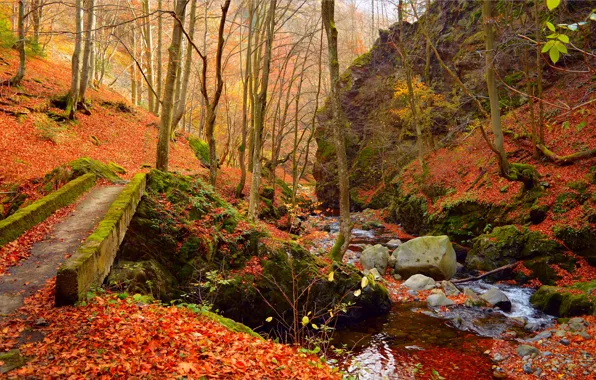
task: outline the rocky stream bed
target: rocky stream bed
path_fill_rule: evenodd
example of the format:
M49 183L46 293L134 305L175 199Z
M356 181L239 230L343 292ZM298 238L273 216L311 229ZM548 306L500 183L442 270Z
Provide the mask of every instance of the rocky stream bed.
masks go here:
M554 378L596 379L596 366L593 336L596 332L595 318L591 317L559 320L534 308L529 300L535 289L504 283L491 283L480 280L454 284L450 282L432 280L421 289L413 290L390 267L382 278L374 274L389 290L393 304L391 311L386 315L370 318L361 323L336 332L333 338L333 345L338 350L332 362L355 379L393 379L416 378L433 379ZM355 225L352 242L344 260L360 268L363 251L379 245L388 249L390 253L412 237L402 232L394 226L388 226L374 220L371 213L353 214ZM329 251L339 226L336 217L320 215L307 220L310 226L323 232L314 241L310 250L314 255ZM453 282L470 276L464 265L458 263ZM504 296L509 305L492 301L493 305L481 300L492 295Z

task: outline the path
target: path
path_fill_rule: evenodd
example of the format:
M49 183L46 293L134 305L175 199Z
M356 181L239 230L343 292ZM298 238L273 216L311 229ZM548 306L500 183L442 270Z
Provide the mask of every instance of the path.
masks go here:
M55 226L48 237L32 246L31 256L19 266L11 267L4 276L0 278L0 319L22 306L25 298L33 294L44 286L47 280L55 276L59 267L65 260L67 255L72 255L82 242L92 231L96 225L103 217L112 203L122 190L123 186L102 186L94 189L84 196L75 209L65 220Z

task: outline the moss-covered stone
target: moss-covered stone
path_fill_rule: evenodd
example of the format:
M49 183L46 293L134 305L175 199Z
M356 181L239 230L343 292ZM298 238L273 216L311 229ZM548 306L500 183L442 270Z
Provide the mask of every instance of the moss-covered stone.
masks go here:
M548 257L553 257L563 251L563 247L558 243L537 232L533 232L525 228L520 229L515 226L510 225L496 228L490 233L479 236L473 240L473 246L466 259L466 264L469 268L481 270L491 270L520 260L524 260L543 256Z
M126 174L127 172L125 168L113 162L109 162L108 165L108 167L118 174Z
M84 174L91 173L95 174L99 178L103 178L108 180L114 183L122 183L122 180L109 165L104 164L96 160L89 158L85 157L72 161L67 164L72 169L74 178Z
M4 363L0 367L0 373L5 374L15 369L22 367L25 363L25 359L20 354L19 350L11 350L9 351L0 353L0 363Z
M152 259L137 262L125 261L120 261L114 265L106 281L109 286L115 290L121 291L125 291L132 294L136 293L146 295L150 295L157 299L167 301L171 301L170 290L176 283L175 277L156 260Z
M189 144L195 155L199 160L199 161L205 165L209 165L209 147L207 142L203 140L193 137L189 138Z
M26 231L37 224L43 221L55 211L73 202L82 194L94 186L96 180L96 176L90 173L73 180L62 187L30 205L19 210L4 220L0 221L0 246L1 246L17 238Z
M590 225L586 225L576 228L569 226L564 226L558 225L554 227L555 237L563 241L565 245L575 253L585 258L591 266L596 266L596 228Z
M244 333L260 339L264 338L249 327L241 323L235 321L229 318L227 318L215 313L207 311L202 311L200 314L220 324L225 327L229 330L233 332L239 332Z
M596 280L591 282L579 283L571 287L542 286L532 296L530 300L533 305L544 312L559 317L568 317L584 315L593 315L596 311Z

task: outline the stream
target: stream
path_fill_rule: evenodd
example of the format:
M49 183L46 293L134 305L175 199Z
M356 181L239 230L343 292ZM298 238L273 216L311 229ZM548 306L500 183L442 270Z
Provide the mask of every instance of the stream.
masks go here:
M371 318L349 328L336 331L332 343L338 349L332 357L332 363L356 379L484 379L492 379L492 361L484 352L490 349L495 338L506 339L524 338L531 332L551 325L553 318L534 309L529 300L533 290L510 285L492 284L480 281L461 284L458 288L469 287L477 293L483 293L492 287L497 287L507 295L512 304L511 312L504 312L499 309L468 307L461 305L443 311L430 309L425 302L393 303L392 309L387 315ZM358 263L360 253L366 245L383 244L393 251L399 243L396 235L382 228L354 229L352 242L346 255L348 263ZM330 250L338 229L337 217L317 216L315 220L310 220L311 225L329 233L316 240L311 252L317 254ZM468 277L463 272L455 276Z

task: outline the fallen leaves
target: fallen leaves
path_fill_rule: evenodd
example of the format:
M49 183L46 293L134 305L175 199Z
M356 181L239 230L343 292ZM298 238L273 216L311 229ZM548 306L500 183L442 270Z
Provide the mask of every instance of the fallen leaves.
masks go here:
M18 378L29 376L44 378L72 377L91 378L112 377L175 378L185 375L187 379L212 378L241 379L337 379L341 377L315 356L299 353L296 348L266 340L260 340L247 334L232 332L221 325L186 308L138 304L130 297L123 300L113 295L104 295L93 298L86 306L53 308L53 299L55 280L53 278L40 292L26 300L25 306L18 311L25 315L24 319L17 316L1 324L0 350L6 350L15 346L19 335L22 331L34 329L45 336L42 341L22 344L19 348L22 354L30 358L26 366L10 374ZM42 317L48 322L48 326L35 326L34 321Z

